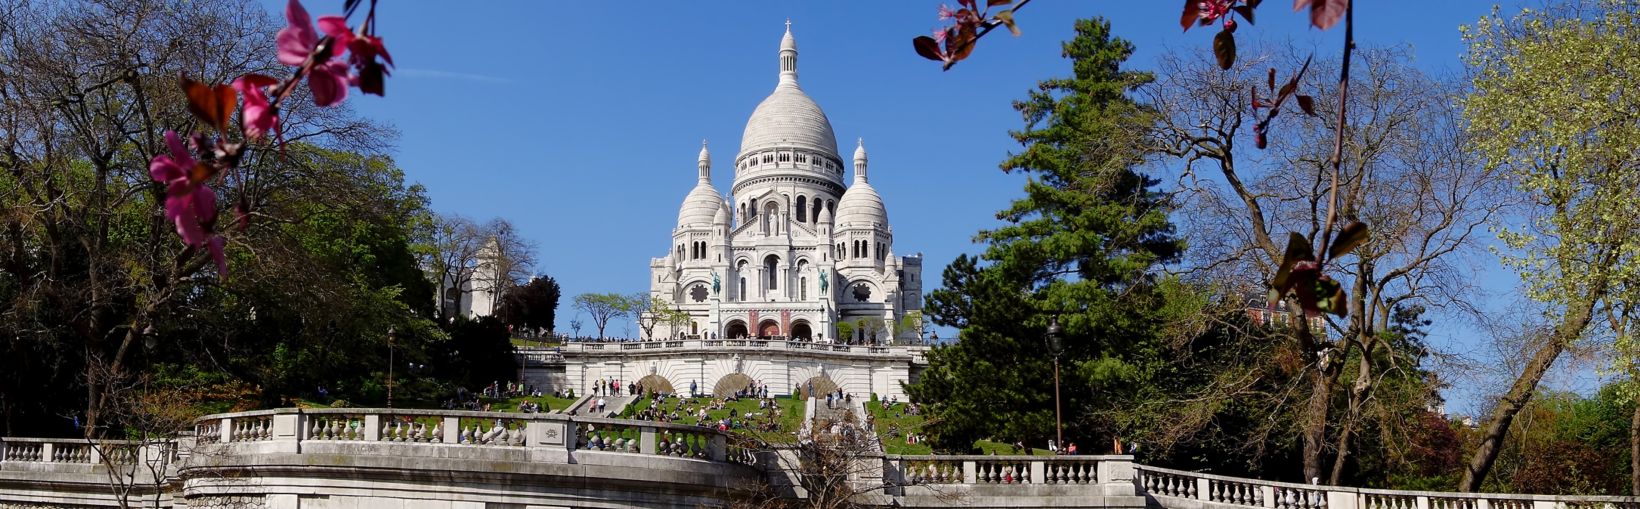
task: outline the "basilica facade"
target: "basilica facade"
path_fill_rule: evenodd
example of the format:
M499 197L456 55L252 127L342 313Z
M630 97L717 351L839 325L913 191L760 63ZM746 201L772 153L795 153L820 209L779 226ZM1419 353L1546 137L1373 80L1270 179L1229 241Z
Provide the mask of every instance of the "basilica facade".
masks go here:
M798 86L797 49L789 24L778 51L779 71L776 89L757 106L746 124L739 151L732 161L734 178L725 196L711 180L712 158L704 142L697 161L698 181L682 202L668 255L652 259L650 296L658 308L680 311L657 324L651 335L657 338L789 338L825 342L906 343L919 339L922 256L896 256L884 201L868 181L868 156L861 140L848 160L842 160L831 124L822 109Z

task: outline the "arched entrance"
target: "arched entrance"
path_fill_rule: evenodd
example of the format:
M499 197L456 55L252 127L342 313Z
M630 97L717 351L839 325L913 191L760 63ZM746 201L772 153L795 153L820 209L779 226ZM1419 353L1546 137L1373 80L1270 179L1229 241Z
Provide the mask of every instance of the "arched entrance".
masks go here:
M810 325L807 321L799 320L793 323L790 334L791 338L802 340L812 340L812 329Z
M719 398L725 397L734 394L738 391L747 389L753 384L753 379L747 375L740 373L732 373L723 377L714 385L712 395Z
M757 338L767 338L780 335L779 323L772 319L762 320L758 327Z
M638 380L638 384L647 393L676 394L671 382L667 379L658 375L647 375Z
M749 335L747 326L745 322L740 320L733 320L726 326L723 338L731 339L747 337Z
M838 385L827 375L821 375L812 377L795 389L801 392L803 398L814 397L824 398L825 394L829 392L834 392L838 389Z

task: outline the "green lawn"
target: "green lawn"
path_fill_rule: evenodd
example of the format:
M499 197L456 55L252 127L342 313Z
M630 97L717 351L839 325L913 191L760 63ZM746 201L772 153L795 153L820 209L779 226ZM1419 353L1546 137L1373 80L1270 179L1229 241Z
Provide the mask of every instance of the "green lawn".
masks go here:
M518 347L555 347L560 346L560 343L553 341L548 341L532 339L520 338L515 337L510 340L513 346Z
M561 411L565 409L577 399L573 398L558 398L550 396L537 397L495 398L481 398L481 403L491 403L490 411L509 412L516 412L521 403L528 401L541 405L543 412L554 411Z
M873 426L881 441L887 454L922 455L932 454L932 448L925 443L909 444L906 440L907 434L920 432L925 417L918 415L905 415L907 404L902 402L886 407L881 401L868 401L866 407L873 418Z
M780 435L786 435L800 428L806 401L785 397L774 399L781 410L779 422ZM759 410L757 399L741 399L727 404L723 408L708 411L706 422L715 424L717 420L728 417L731 409L736 410L736 415L744 416L750 413L759 414L755 419L761 422L765 410ZM648 398L643 398L629 405L621 414L620 418L631 418L651 406L655 400ZM671 422L675 424L695 425L700 423L694 414L679 411L680 419ZM706 405L711 403L711 398L686 398L681 400L684 407ZM661 405L668 413L679 406L680 398L669 397L664 399Z

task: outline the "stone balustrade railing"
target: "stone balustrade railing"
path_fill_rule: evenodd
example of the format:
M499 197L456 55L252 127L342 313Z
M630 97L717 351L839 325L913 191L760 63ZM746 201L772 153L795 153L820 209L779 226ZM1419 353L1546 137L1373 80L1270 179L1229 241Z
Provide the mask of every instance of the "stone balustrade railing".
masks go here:
M727 443L729 433L705 427L652 422L562 415L438 410L326 408L318 409L277 409L206 416L196 421L195 430L199 445L266 444L274 450L297 451L300 443L385 443L526 448L550 448L591 452L611 452L658 455L722 462L731 461ZM743 450L732 462L748 464ZM18 454L35 455L31 451L19 450Z
M1640 509L1640 499L1633 497L1598 496L1569 496L1409 491L1311 485L1256 480L1138 465L1135 469L1135 482L1139 490L1165 509L1224 509L1239 507L1286 509Z
M517 349L520 354L533 359L538 358L546 361L549 357L535 354L537 352L551 352L555 354L608 354L682 350L711 350L715 351L740 349L764 351L768 350L811 351L854 354L872 356L922 356L930 346L920 345L856 345L780 340L738 339L692 339L688 340L664 340L625 342L571 342L555 348L521 347Z
M888 467L885 479L906 485L938 485L955 484L978 485L1080 485L1132 482L1132 456L993 456L971 455L956 456L938 455L889 455L885 457Z

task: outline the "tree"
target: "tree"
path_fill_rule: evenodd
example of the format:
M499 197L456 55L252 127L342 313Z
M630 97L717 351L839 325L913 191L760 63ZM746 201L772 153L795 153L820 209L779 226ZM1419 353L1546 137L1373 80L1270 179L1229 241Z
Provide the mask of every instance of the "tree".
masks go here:
M1603 302L1635 302L1636 274L1640 274L1640 253L1629 239L1640 231L1640 219L1632 211L1640 184L1640 157L1632 150L1640 141L1640 126L1631 120L1640 106L1629 77L1640 73L1640 43L1632 35L1640 26L1640 15L1633 3L1612 1L1587 10L1527 10L1510 19L1485 17L1464 33L1469 46L1467 63L1473 76L1473 91L1464 103L1475 152L1490 167L1503 171L1535 207L1523 214L1524 222L1501 229L1499 236L1509 249L1503 252L1507 266L1519 272L1529 297L1549 307L1556 321L1519 376L1493 408L1484 425L1484 433L1470 459L1459 489L1470 492L1479 489L1491 470L1514 418L1527 404L1539 382L1560 354L1585 334Z
M510 222L499 217L485 224L481 230L484 239L479 262L478 276L474 281L473 291L483 291L491 296L492 306L498 305L504 295L527 277L535 262L536 244L520 235Z
M666 324L671 332L676 333L690 322L691 316L666 300L654 300L646 293L639 292L627 297L632 306L629 312L637 321L645 339L654 339L653 330L657 325Z
M544 330L551 333L554 326L556 309L560 295L560 286L551 276L537 276L525 285L512 288L503 296L501 305L498 311L504 322L518 329L528 328L538 331Z
M615 293L583 293L575 297L574 304L576 309L587 314L598 331L598 339L603 339L606 328L610 320L628 315L635 306L634 300L627 296Z
M1121 69L1133 51L1132 44L1111 35L1108 21L1080 20L1075 23L1076 37L1063 45L1064 56L1071 60L1073 75L1044 81L1025 99L1013 104L1025 120L1025 129L1011 133L1026 149L1002 162L1002 170L1030 175L1023 196L997 215L1007 223L976 237L988 245L982 257L960 256L943 272L943 287L930 294L928 312L936 323L963 329L960 341L929 351L929 367L918 382L907 387L913 399L928 406L931 440L939 449L967 451L976 439L992 436L1002 440L1041 443L1054 435L1055 410L1052 359L1042 339L1051 318L1064 328L1066 436L1103 444L1120 429L1089 409L1117 407L1148 379L1156 364L1156 330L1167 302L1154 269L1177 258L1183 247L1169 222L1170 200L1153 189L1157 181L1135 170L1147 157L1144 134L1155 117L1129 94L1153 79L1149 74ZM984 391L971 390L983 380Z
M473 276L472 268L478 266L483 237L480 227L469 219L458 215L436 216L430 231L430 239L423 252L430 275L437 280L440 291L438 311L439 323L447 323L457 311L463 288L470 288Z
M108 433L102 410L113 407L108 388L128 382L149 340L164 348L178 337L148 334L186 321L191 299L219 284L226 274L212 274L208 251L187 246L176 238L176 225L164 214L165 189L147 171L155 155L170 154L162 132L195 124L177 80L183 74L213 85L249 73L282 69L274 57L274 25L257 3L238 0L208 0L199 2L12 3L0 11L0 169L0 244L6 247L0 267L0 344L6 345L8 379L61 388L46 399L27 399L32 389L1 389L0 408L13 432L63 433L67 420L55 416L82 414L86 436ZM328 194L349 184L330 179L350 169L309 173L306 156L319 147L369 154L383 147L392 133L357 118L344 108L317 109L310 101L289 101L280 107L283 138L294 141L286 152L251 151L221 188L234 200L223 200L224 209L255 211L241 223L225 212L219 232L231 247L242 247L274 229L264 225L298 218L277 215L262 206L292 199L349 199ZM222 48L257 48L257 52L225 58L214 53ZM235 254L235 267L257 261L259 253Z
M1285 330L1306 368L1300 374L1309 390L1308 396L1269 395L1304 407L1296 419L1302 440L1303 481L1320 478L1334 484L1342 481L1362 429L1410 423L1393 411L1380 421L1364 408L1387 400L1372 397L1385 376L1399 377L1420 371L1421 350L1399 350L1385 335L1397 306L1430 304L1468 311L1474 270L1462 261L1483 249L1475 234L1513 204L1497 174L1481 166L1462 148L1467 142L1459 111L1452 105L1457 86L1411 68L1404 50L1367 48L1356 55L1361 70L1348 97L1349 114L1343 117L1294 115L1283 127L1283 135L1269 142L1266 166L1239 139L1252 124L1246 105L1263 99L1247 85L1268 83L1276 67L1310 60L1292 49L1243 59L1226 72L1209 56L1169 54L1162 58L1159 81L1144 92L1161 113L1155 134L1160 150L1184 161L1181 221L1193 243L1185 265L1193 276L1215 282L1233 300L1264 291L1294 243L1282 241L1281 229L1300 239L1298 245L1324 237L1332 202L1341 220L1373 225L1373 235L1344 257L1337 278L1348 313L1320 333L1303 327ZM1317 90L1314 110L1332 110L1342 95L1336 84L1314 76L1294 82L1305 90ZM1334 166L1332 153L1342 130L1344 163ZM1323 185L1336 171L1341 181L1336 194ZM1424 408L1423 402L1404 400L1411 410ZM1324 59L1311 65L1332 65Z

